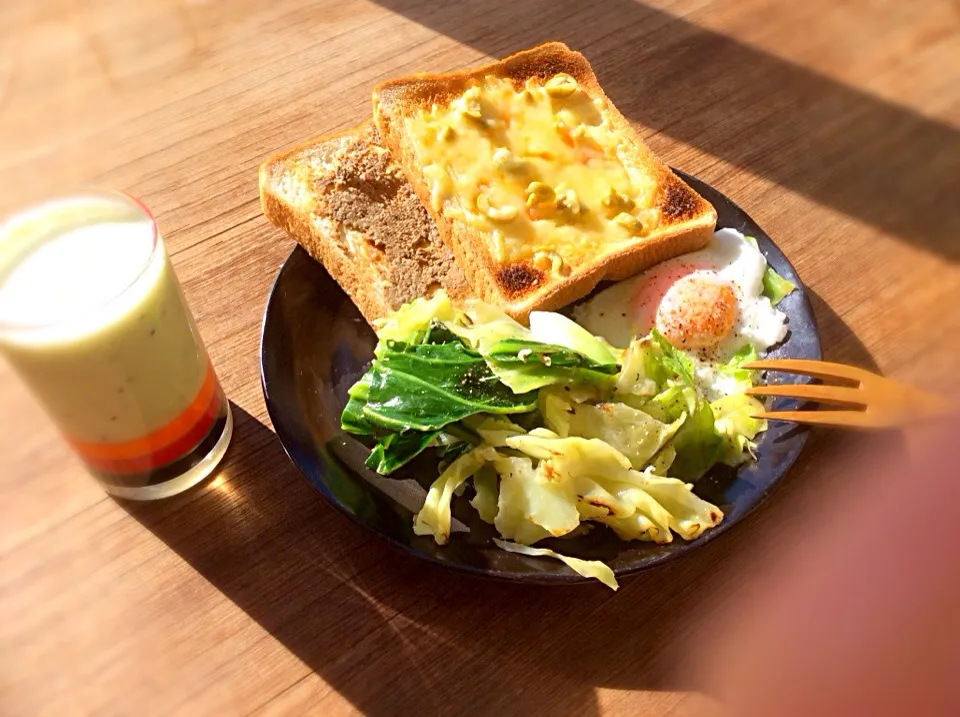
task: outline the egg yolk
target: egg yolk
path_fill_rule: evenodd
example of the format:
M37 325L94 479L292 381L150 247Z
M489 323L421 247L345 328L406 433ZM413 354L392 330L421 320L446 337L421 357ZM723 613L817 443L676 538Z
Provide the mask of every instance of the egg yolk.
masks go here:
M671 287L680 279L703 268L684 261L668 261L646 272L638 282L630 302L632 328L637 335L646 335L655 325L656 313L664 297Z
M674 347L685 350L711 348L716 346L732 332L737 316L737 299L731 284L714 276L702 274L691 274L676 281L666 292L657 310L655 322L657 329Z

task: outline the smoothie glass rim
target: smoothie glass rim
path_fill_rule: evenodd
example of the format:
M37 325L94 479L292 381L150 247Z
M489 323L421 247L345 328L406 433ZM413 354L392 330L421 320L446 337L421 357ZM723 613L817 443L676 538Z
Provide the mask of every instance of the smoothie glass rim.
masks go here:
M104 200L108 203L122 204L148 221L152 231L150 251L132 279L118 291L95 305L86 307L84 311L65 312L63 317L41 321L22 321L0 318L0 336L9 332L21 332L39 330L66 325L82 319L88 311L101 309L118 300L138 284L153 262L159 249L162 245L156 220L152 213L142 201L126 191L92 186L87 186L74 193L54 196L34 203L0 220L0 246L25 224L42 217L45 213L56 210L62 205L85 199ZM0 262L0 287L5 282L4 274L26 258L32 249L12 260L7 266ZM54 238L54 234L37 242L37 246ZM75 227L83 226L84 222L76 222Z

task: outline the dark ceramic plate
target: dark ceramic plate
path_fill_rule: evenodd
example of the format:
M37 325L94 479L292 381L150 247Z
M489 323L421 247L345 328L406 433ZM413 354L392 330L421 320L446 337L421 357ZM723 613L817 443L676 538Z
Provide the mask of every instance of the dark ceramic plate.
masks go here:
M326 271L299 247L292 252L280 270L267 303L261 338L261 375L267 410L287 454L325 499L362 526L417 557L466 572L501 579L549 584L570 583L584 580L558 561L506 553L493 546L494 529L480 520L464 498L454 499L454 531L447 546L437 546L430 537L415 536L411 520L423 501L426 486L438 475L436 465L426 458L400 472L399 479L379 476L363 466L368 449L339 429L339 418L350 386L362 375L371 359L376 337L356 308ZM774 422L759 439L757 462L736 470L717 468L696 484L695 492L724 510L725 518L719 527L690 543L677 539L667 546L621 541L611 531L599 529L570 540L548 540L542 544L580 558L605 560L619 576L636 572L677 557L730 529L755 507L795 461L807 438L806 429ZM792 265L761 229L729 199L697 179L679 174L718 209L718 228L733 228L756 238L769 264L799 287L779 305L789 318L789 336L770 356L819 359L822 353L812 309ZM797 402L778 398L775 408L790 408Z

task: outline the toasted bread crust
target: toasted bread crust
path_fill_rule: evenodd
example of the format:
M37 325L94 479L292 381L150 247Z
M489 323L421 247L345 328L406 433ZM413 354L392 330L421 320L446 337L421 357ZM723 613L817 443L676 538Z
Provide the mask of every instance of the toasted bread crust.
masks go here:
M716 210L681 180L649 150L631 126L604 93L586 57L555 41L475 69L445 74L424 74L387 81L374 88L374 119L385 144L435 221L444 242L449 246L480 298L500 305L509 314L524 321L531 310L555 310L588 294L600 281L626 278L656 263L704 247L716 226ZM490 75L509 80L520 90L529 78L545 80L559 73L569 74L592 96L604 99L615 131L626 140L624 159L655 178L659 188L657 199L662 219L657 231L587 265L576 267L568 278L549 277L531 265L523 263L502 266L495 261L483 237L462 222L451 221L432 208L430 190L422 174L412 142L404 128L404 119L423 108L448 103L463 93L474 82Z
M261 203L265 217L292 236L313 258L323 264L359 308L368 322L385 316L404 303L443 287L455 298L470 294L468 283L403 175L380 145L377 130L369 122L344 132L324 136L274 155L261 165L259 175Z

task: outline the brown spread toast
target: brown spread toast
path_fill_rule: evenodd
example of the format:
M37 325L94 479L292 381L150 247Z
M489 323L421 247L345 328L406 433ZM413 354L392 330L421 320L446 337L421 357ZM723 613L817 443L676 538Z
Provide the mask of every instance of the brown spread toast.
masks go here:
M371 323L417 297L429 296L442 287L453 297L463 297L471 291L450 250L442 242L435 226L403 174L380 143L376 128L369 122L349 131L322 137L271 157L259 167L259 187L263 212L270 221L293 237L314 259L322 263Z
M532 309L557 309L588 294L601 280L621 280L663 260L704 247L715 228L716 210L655 157L602 90L586 58L561 43L548 43L474 70L437 75L422 74L384 82L374 90L374 118L385 146L406 175L480 299L496 303L516 318L524 319Z

